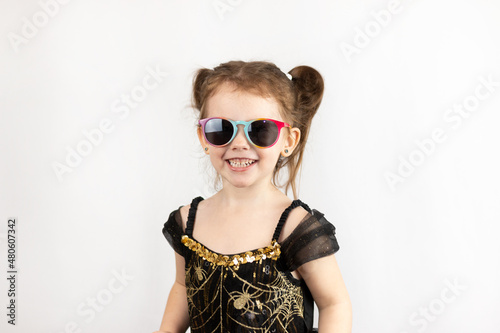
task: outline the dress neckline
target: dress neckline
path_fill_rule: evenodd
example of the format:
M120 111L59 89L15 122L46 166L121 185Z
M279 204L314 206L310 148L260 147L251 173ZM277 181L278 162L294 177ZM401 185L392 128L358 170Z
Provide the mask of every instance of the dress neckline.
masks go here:
M218 256L224 256L233 257L239 255L239 256L243 256L248 253L253 253L265 248L267 248L265 247L257 248L250 250L236 253L230 254L225 254L212 250L204 245L204 244L197 240L192 236L183 235L189 237L193 242L197 243L206 250ZM267 246L268 247L273 245L271 241L271 244ZM280 243L275 242L278 244Z
M183 244L191 250L197 253L206 260L215 264L225 266L237 266L242 263L252 262L256 260L259 261L263 259L270 258L276 260L279 256L281 252L278 240L283 226L286 221L291 210L299 206L303 207L311 214L311 209L301 201L297 199L292 201L292 203L285 209L281 215L270 243L267 247L259 248L243 252L232 254L224 254L211 250L192 236L198 203L205 199L200 196L193 199L189 211L187 224L185 232L181 240Z
M255 261L261 262L267 259L277 260L281 254L280 245L278 242L274 241L269 246L250 251L244 252L238 254L226 255L218 253L207 248L202 244L186 235L182 235L181 241L188 249L196 253L200 257L214 265L228 267L233 265L236 270L242 264L251 263Z

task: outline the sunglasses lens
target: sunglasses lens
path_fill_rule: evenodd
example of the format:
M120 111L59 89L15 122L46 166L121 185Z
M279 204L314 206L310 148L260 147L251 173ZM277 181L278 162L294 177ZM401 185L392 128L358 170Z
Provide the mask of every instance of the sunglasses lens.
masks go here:
M205 136L207 140L212 144L218 146L223 145L229 142L233 135L234 129L232 124L228 121L224 119L219 119L215 118L210 120L206 122L205 127Z
M262 147L268 147L274 144L278 138L279 132L278 126L272 121L268 120L258 120L251 123L248 128L248 135L251 141L256 145Z

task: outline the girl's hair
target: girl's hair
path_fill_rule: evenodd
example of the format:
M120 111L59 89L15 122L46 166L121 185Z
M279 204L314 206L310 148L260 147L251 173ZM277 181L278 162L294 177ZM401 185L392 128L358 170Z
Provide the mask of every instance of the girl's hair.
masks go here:
M230 83L238 90L252 93L265 98L269 97L273 98L278 102L283 119L293 127L299 128L301 133L299 143L290 156L278 160L273 175L273 184L277 187L278 173L281 168L287 165L289 177L286 184L285 194L291 186L295 200L297 196L297 188L295 180L301 165L308 134L312 119L321 103L324 89L323 79L319 72L309 66L297 66L288 72L292 77L291 81L274 63L259 61L251 62L231 61L220 65L212 69L202 68L196 71L193 81L193 90L192 101L193 107L200 112L200 119L206 118L206 101L216 93L223 83Z

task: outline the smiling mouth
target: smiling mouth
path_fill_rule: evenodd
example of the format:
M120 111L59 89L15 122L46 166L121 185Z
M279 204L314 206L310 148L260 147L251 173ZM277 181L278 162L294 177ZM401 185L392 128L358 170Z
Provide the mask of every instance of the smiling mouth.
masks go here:
M236 168L240 167L247 167L255 163L256 161L257 160L247 159L229 159L228 162L231 166Z

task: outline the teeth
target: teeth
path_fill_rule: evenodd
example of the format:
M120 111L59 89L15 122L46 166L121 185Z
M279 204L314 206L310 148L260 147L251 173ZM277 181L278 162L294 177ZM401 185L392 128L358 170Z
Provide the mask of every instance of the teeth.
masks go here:
M256 160L246 159L232 159L228 161L232 167L246 167L254 163L255 161Z

